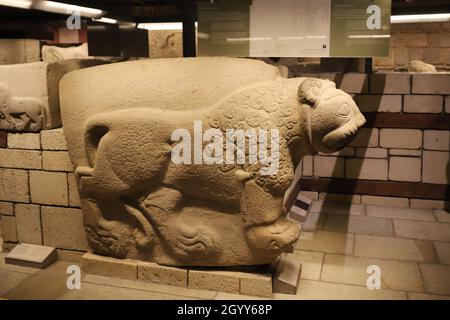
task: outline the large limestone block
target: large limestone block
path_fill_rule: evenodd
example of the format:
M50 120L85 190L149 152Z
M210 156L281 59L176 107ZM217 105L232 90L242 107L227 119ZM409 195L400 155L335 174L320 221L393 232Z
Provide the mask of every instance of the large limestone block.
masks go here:
M100 60L65 60L50 64L43 62L28 63L0 66L0 129L4 129L10 131L39 131L43 129L49 129L61 126L60 108L59 99L59 82L63 75L71 71L105 63Z
M299 235L298 224L286 218L287 208L285 194L294 179L294 172L304 154L316 152L333 153L348 144L365 121L351 97L329 81L309 78L283 79L276 68L256 60L221 58L196 58L190 59L144 60L120 63L75 71L64 76L60 84L61 109L65 135L79 190L87 238L94 252L109 256L135 259L173 266L211 266L254 265L271 263L282 253L291 250ZM213 142L211 137L194 144L200 154L186 148L179 156L193 155L195 162L178 162L172 155L182 141L186 143L199 132L213 132L220 143L215 143L215 155L225 154L229 146L224 141L231 141L231 146L247 158L245 163L224 162L218 158L211 162L202 161L202 147ZM220 141L229 129L258 132L260 152L269 143L272 163L261 161L251 162L249 155L255 155L255 150L246 149L232 137ZM172 137L179 129L184 133L182 139ZM271 136L264 137L263 130L271 130Z

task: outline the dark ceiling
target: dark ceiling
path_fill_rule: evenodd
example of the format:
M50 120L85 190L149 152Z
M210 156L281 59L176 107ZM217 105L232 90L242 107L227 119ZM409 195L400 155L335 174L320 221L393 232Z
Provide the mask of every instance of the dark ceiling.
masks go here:
M58 0L58 1L72 4L83 5L89 7L99 8L108 12L108 16L115 17L121 17L136 22L167 21L180 20L182 13L182 0L90 0ZM450 12L450 0L393 0L392 14L434 13L439 12ZM23 20L34 21L45 21L63 19L61 15L42 12L43 11L17 9L0 6L0 24L3 22Z

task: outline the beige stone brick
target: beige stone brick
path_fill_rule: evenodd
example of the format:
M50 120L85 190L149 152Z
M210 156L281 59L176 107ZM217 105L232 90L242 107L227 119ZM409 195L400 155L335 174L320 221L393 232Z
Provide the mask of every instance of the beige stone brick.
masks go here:
M446 96L445 101L445 111L446 113L450 113L450 96Z
M368 205L366 209L367 211L367 216L376 217L388 218L393 219L401 219L423 221L427 221L431 222L435 221L434 217L431 210L423 209L401 208L390 207L384 206L376 206Z
M40 209L38 205L28 204L15 204L15 210L17 221L17 225L18 241L22 243L28 243L42 245L42 233L41 222Z
M404 98L404 112L409 113L441 113L443 109L443 105L444 105L442 96L434 95L406 95Z
M423 278L425 290L426 292L441 295L450 295L450 266L446 266L433 264L420 264L420 268Z
M405 157L390 157L389 162L389 180L396 181L420 182L421 178L421 158Z
M82 213L80 209L42 206L41 209L43 236L44 245L56 247L61 249L84 250L88 250L88 246L84 229Z
M319 196L318 192L310 191L301 191L300 194L301 195L306 197L312 200L318 200L318 196Z
M159 265L155 263L145 262L138 262L137 267L137 274L138 280L146 281L161 284L171 285L181 287L187 287L188 275L187 269L181 268L177 268Z
M441 47L446 48L450 47L450 33L448 32L438 32L436 33L430 33L428 36L430 47Z
M316 251L329 253L346 254L350 255L353 254L353 235L333 232L317 231L313 233L302 232L300 235L300 238L296 245L296 249L307 251Z
M376 235L383 236L393 236L393 230L391 221L388 219L367 217L365 216L348 216L332 214L327 214L323 228L324 231L358 234Z
M387 180L388 172L388 161L385 159L346 159L345 166L345 178L356 179L381 180Z
M216 270L212 271L206 270L195 270L193 269L188 271L188 288L198 289L202 289L220 291L234 293L239 293L240 279L238 273L226 271L220 271Z
M387 150L388 149L380 148L357 148L356 152L356 156L360 158L386 158L388 153Z
M54 172L36 171L30 171L30 178L31 198L33 203L56 205L68 205L68 191L67 174L65 173Z
M90 252L86 252L82 257L82 267L83 271L87 273L117 278L133 280L137 280L137 262L129 259L119 259L97 255Z
M41 140L42 148L45 150L67 150L67 147L66 142L64 137L64 133L62 128L57 128L59 129L47 130L43 130L41 133Z
M399 237L423 240L450 241L450 224L445 223L425 222L420 221L398 220L394 220L394 228L396 236Z
M401 112L402 106L402 95L358 95L358 106L362 112L386 112L397 113Z
M379 206L398 207L402 208L404 207L408 207L409 205L409 199L407 198L389 197L377 196L363 195L362 198L362 202L363 204Z
M322 280L326 281L365 286L368 278L367 267L374 265L379 267L381 271L381 284L382 288L389 289L403 290L419 292L423 292L423 287L418 268L416 263L377 259L371 258L363 258L338 255L333 255L327 254L325 257L321 277Z
M3 215L14 215L14 210L13 203L9 202L6 202L0 201L0 216Z
M81 266L82 260L82 256L86 253L82 252L69 250L60 249L57 249L58 260L65 261L75 262L80 264Z
M308 214L306 219L301 225L302 232L303 231L309 231L320 230L322 229L326 214L321 213L312 211Z
M368 78L367 74L357 73L345 73L347 74L338 75L342 77L338 82L339 85L338 88L348 93L367 93L368 91Z
M365 235L355 235L355 256L360 257L398 260L437 263L437 257L433 245L431 241L426 241L385 237Z
M0 220L0 222L2 230L3 241L10 242L16 242L18 241L17 234L16 221L16 217L12 216L2 216Z
M313 174L313 156L308 155L303 157L302 162L303 167L302 176L312 176Z
M68 177L69 205L73 207L79 207L81 206L79 193L75 176L73 173L68 173Z
M337 202L325 201L314 201L311 207L311 211L314 212L331 213L335 214L352 215L362 215L363 206L360 204L341 203Z
M430 294L414 293L408 293L409 300L450 300L450 296L443 296Z
M446 223L450 223L450 210L433 210L434 214L437 220L437 221Z
M421 148L422 144L422 131L415 129L381 129L380 134L380 146L387 148L413 149L417 149Z
M19 149L24 149L39 150L40 148L40 134L38 133L8 133L8 139L7 137L8 144L8 148Z
M330 300L328 299L337 300L406 300L407 298L405 293L400 291L384 289L378 290L369 290L366 286L362 287L362 286L349 285L302 279L299 284L299 289L297 295L275 294L275 299L281 299L286 300L290 299L299 300Z
M336 157L322 156L314 156L314 175L321 177L344 177L344 159Z
M44 170L55 171L65 171L72 172L74 169L71 161L68 152L64 151L45 151L42 153L43 167Z
M440 265L441 264L450 265L450 243L448 242L441 242L435 241L434 244L439 260Z
M409 52L408 48L403 47L399 47L397 48L393 48L392 51L393 56L395 65L399 65L403 66L407 64L409 61Z
M417 199L412 199L411 198L410 203L411 208L430 209L439 209L450 208L450 202L443 201L439 200L435 200Z
M16 149L0 149L0 166L8 168L29 169L41 169L42 167L41 152L39 151L22 150Z
M352 142L351 141L350 146L357 147L362 147L366 148L371 147L377 147L378 145L379 134L379 130L374 128L363 128L358 131L358 132L356 136Z
M352 157L355 155L355 151L354 148L348 147L344 147L344 148L337 152L336 152L329 154L319 152L319 155L323 156L348 157Z
M344 194L324 193L323 192L319 194L319 199L323 201L332 202L340 202L347 203L360 204L361 202L361 196L359 195L348 194Z
M29 202L28 172L25 170L10 169L6 169L0 168L0 200L9 201L25 202Z
M417 94L433 94L450 95L450 74L446 73L440 74L414 74L412 77L412 93Z
M450 149L450 131L436 130L425 130L424 133L424 148L428 150L449 151Z
M253 273L255 274L247 273L242 273L240 276L240 293L244 295L263 297L269 298L273 296L272 289L272 275L267 273L266 274L262 273L263 274Z
M370 86L370 92L377 94L406 94L410 93L411 88L410 87L411 75L407 74L395 73L377 73L371 75Z
M289 255L290 259L296 261L302 265L301 274L301 278L304 279L315 280L319 280L324 256L324 253L298 250L295 250L293 254Z
M417 150L401 149L389 149L389 155L396 156L407 156L416 157L420 157L422 153L421 150Z
M450 152L427 151L423 151L423 156L422 182L427 183L444 184L448 184L450 181L447 172L448 163L450 162Z

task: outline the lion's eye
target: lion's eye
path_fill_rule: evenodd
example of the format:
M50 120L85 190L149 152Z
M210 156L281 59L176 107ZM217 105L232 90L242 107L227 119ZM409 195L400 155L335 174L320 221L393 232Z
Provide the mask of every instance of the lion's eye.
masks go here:
M338 113L339 116L343 116L345 117L349 115L351 110L349 105L346 103L342 105Z

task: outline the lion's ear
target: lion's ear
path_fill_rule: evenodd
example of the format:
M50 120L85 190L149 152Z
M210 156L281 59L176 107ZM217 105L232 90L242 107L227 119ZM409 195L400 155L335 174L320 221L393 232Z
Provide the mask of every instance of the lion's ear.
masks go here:
M300 85L298 91L298 95L299 101L303 104L307 104L311 106L313 106L318 102L322 86L322 84L320 80L319 79L307 78Z

